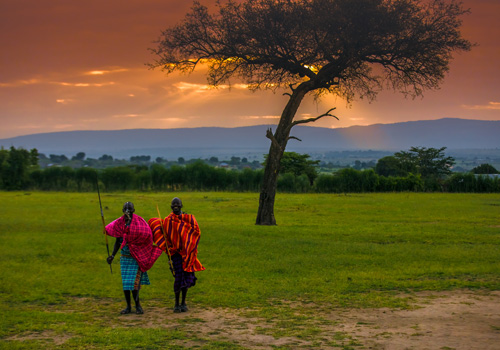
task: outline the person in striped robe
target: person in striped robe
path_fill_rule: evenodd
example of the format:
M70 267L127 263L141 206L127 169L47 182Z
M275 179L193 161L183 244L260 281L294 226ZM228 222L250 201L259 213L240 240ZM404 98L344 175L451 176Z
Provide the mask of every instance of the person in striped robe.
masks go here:
M171 201L171 207L172 211L169 216L162 220L158 218L151 218L148 222L153 232L153 239L157 246L164 251L169 250L172 262L174 275L174 285L175 305L173 311L176 313L187 312L186 298L188 289L196 284L196 279L195 272L206 270L197 258L198 250L198 245L200 238L200 229L194 215L185 213L181 210L183 206L182 201L176 197Z

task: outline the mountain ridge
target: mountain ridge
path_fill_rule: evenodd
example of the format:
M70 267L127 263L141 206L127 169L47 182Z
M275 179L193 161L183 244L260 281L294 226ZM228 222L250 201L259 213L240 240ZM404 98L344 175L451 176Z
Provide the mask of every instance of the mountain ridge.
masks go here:
M40 153L48 154L64 154L69 157L83 151L89 157L95 158L105 154L111 155L116 158L127 158L138 155L149 155L153 157L176 158L180 157L201 158L213 156L243 156L247 154L262 155L268 151L270 141L264 135L268 128L275 129L276 125L258 125L232 128L220 127L211 127L160 129L88 130L41 133L0 139L0 146L6 148L12 147L29 149L37 148ZM408 149L413 146L455 149L500 149L500 121L475 120L454 118L444 118L435 120L411 121L387 124L374 124L366 126L353 126L334 129L299 125L293 128L291 134L303 141L289 140L286 150L302 153L353 150L372 150L395 151Z

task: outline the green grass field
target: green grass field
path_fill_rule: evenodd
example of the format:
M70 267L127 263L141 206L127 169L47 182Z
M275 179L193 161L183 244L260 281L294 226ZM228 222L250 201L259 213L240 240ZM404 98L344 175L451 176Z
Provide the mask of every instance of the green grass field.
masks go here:
M196 274L199 282L188 294L188 305L197 310L215 309L273 323L274 327L257 329L274 337L293 336L320 342L317 325L323 322L320 311L327 308L407 307L413 292L463 289L500 290L500 194L441 194L409 193L336 195L330 194L278 195L275 210L278 225L269 227L254 225L259 198L257 193L176 193L183 201L185 211L196 216L202 232L198 257L207 270ZM183 319L169 320L170 313L164 315L164 324L151 324L140 321L126 322L118 313L124 306L118 260L113 263L113 275L105 261L107 256L97 194L0 192L0 269L0 349L58 348L67 349L246 349L215 334L209 339L189 331L200 321L192 311ZM145 218L156 217L156 203L164 216L168 216L171 193L136 193L114 194L103 193L102 199L106 224L121 215L121 207L126 200L134 202L137 214ZM162 256L149 272L151 284L140 291L145 313L173 307L172 277L168 268L166 256ZM337 343L338 347L357 348L355 344ZM313 306L297 310L296 303ZM115 238L109 238L110 250Z

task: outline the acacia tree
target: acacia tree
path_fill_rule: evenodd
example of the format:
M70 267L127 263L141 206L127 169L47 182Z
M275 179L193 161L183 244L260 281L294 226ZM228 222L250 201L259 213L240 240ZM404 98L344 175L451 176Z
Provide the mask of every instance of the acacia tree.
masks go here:
M410 173L419 174L424 178L439 178L450 174L452 166L455 164L455 160L452 156L445 157L445 153L446 147L442 147L438 149L434 148L418 147L411 147L409 151L403 151L397 152L393 155L397 160L399 164L399 168L406 174Z
M206 7L196 1L182 22L165 30L152 51L157 56L150 68L160 68L168 74L177 71L189 73L200 65L206 66L208 83L214 86L230 82L230 78L237 78L248 84L250 89L288 89L289 99L284 108L275 132L268 130L266 136L271 142L261 189L256 224L275 225L274 204L280 161L289 139L292 127L330 116L332 109L314 118L295 120L296 111L306 95L332 93L351 101L355 97L374 98L384 85L412 96L420 96L424 90L438 87L449 67L451 55L454 51L469 50L472 45L460 34L461 16L466 12L461 3L453 0L252 0L238 1L230 0L223 2L219 0L217 10L212 15Z

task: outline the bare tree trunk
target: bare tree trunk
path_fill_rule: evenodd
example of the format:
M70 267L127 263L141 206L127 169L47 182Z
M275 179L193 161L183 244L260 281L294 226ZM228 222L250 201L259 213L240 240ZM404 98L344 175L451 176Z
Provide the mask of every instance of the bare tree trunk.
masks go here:
M269 130L267 136L271 141L271 143L264 173L263 181L261 185L261 189L259 201L259 205L256 222L257 225L276 225L276 221L274 215L274 206L280 163L282 157L289 138L290 132L293 125L293 120L302 100L309 90L307 83L301 83L293 92L281 116L280 121L274 134L274 136Z

